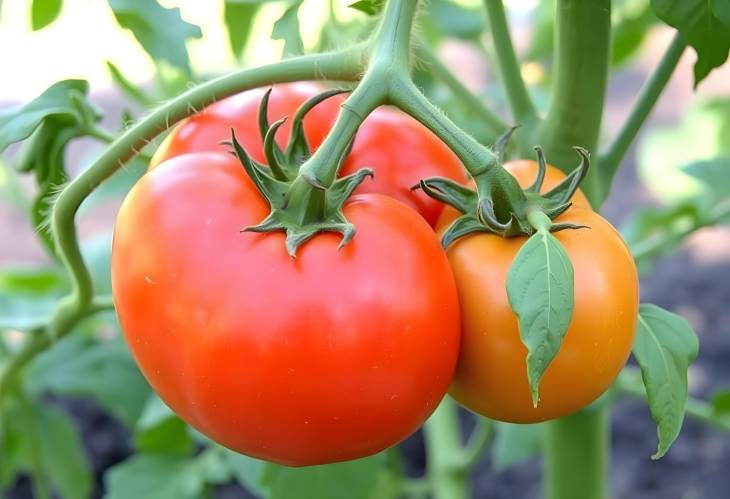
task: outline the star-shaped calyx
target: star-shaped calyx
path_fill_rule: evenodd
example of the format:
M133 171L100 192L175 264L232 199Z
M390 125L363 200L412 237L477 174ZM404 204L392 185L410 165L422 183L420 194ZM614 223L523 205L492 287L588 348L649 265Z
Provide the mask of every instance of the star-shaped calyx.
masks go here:
M258 190L267 201L271 210L268 216L257 225L246 227L241 231L260 232L282 231L286 233L286 249L290 256L295 257L299 246L320 232L339 232L342 236L340 248L344 247L354 237L356 230L354 225L347 221L342 210L343 205L357 187L368 177L374 176L370 168L363 168L348 176L337 179L327 187L304 175L300 175L300 167L312 154L304 132L303 121L306 114L319 103L328 98L346 91L342 90L330 90L313 97L302 104L293 117L290 137L287 145L282 151L275 139L276 132L285 123L286 117L269 125L267 116L270 89L262 99L259 109L258 122L264 145L264 153L269 166L264 165L251 158L237 140L233 131L229 144ZM336 158L338 168L347 154L340 158Z
M447 247L462 236L477 232L488 232L497 234L503 237L528 236L534 234L536 229L529 222L527 216L528 212L538 210L542 212L552 220L567 210L572 205L571 200L588 170L590 162L589 152L580 147L573 147L580 158L580 164L563 181L545 194L540 193L544 181L547 165L543 150L539 147L535 147L537 157L538 169L534 182L524 190L520 189L515 179L507 179L506 175L512 176L502 166L506 145L515 129L513 128L501 137L495 146L499 163L473 177L476 185L476 191L447 178L430 178L422 180L413 188L420 188L431 197L456 208L462 214L447 228L442 237L442 246ZM571 223L556 223L550 227L550 232L583 227Z

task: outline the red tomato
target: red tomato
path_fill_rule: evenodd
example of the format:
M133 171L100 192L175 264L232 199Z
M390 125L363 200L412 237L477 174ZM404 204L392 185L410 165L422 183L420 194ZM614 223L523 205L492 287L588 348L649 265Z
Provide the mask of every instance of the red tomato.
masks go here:
M320 464L359 458L392 446L416 430L435 409L451 381L460 342L460 315L455 283L446 257L433 230L416 213L395 200L381 195L354 196L344 207L344 215L358 227L356 238L339 251L340 235L321 233L299 248L296 260L286 253L283 233L258 234L239 230L260 221L268 214L268 207L234 156L218 152L181 155L148 172L130 191L117 217L112 254L113 294L122 330L144 375L166 403L187 422L216 441L236 451L270 461L296 466Z
M342 176L352 173L363 167L371 167L376 171L373 180L361 183L355 193L382 193L399 200L415 209L434 227L443 208L443 204L428 196L420 190L412 191L411 187L415 185L422 179L430 177L446 177L461 183L466 182L466 175L461 163L451 150L426 128L414 119L397 110L388 108L379 108L366 119L358 132L352 150L341 171Z
M231 139L231 127L235 130L237 139L251 157L260 162L265 162L263 145L258 126L258 113L260 102L267 89L260 88L235 95L208 106L199 113L188 118L175 127L156 151L150 163L151 169L165 160L185 153L211 151L226 151L219 143ZM322 92L323 88L317 84L304 82L274 86L269 101L268 114L269 122L272 123L284 117L290 118L277 132L276 138L279 145L285 147L291 131L291 119L300 105L310 98ZM344 100L344 96L338 95L325 100L313 108L304 118L304 129L309 145L315 150L319 147L329 131L339 111L339 106Z

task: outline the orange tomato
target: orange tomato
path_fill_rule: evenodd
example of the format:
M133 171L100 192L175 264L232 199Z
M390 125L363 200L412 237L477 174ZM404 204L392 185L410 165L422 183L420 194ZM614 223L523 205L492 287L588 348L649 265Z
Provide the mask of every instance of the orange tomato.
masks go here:
M574 314L560 350L547 369L539 385L540 400L537 408L533 407L526 372L526 349L520 339L517 317L510 308L506 291L506 276L517 252L526 241L525 237L506 238L484 233L470 235L456 241L447 252L457 282L462 316L462 346L450 393L461 404L473 411L493 419L515 423L531 423L556 418L577 411L597 398L610 386L630 354L635 330L639 293L638 277L632 256L617 231L601 216L587 208L571 208L555 220L585 225L590 229L564 230L554 234L567 251L574 268Z

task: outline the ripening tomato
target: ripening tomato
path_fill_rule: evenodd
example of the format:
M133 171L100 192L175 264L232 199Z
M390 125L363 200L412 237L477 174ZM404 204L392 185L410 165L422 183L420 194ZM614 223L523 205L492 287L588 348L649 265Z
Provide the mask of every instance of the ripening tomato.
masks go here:
M401 201L415 209L433 226L443 208L442 204L419 191L410 190L420 179L435 176L447 177L462 183L467 179L459 159L434 135L416 120L397 110L383 107L375 110L360 127L351 151L340 172L343 177L364 167L372 168L375 173L374 178L359 185L357 194L370 193L385 194ZM190 152L221 151L220 141L230 140L230 128L234 127L238 141L255 160L265 163L262 142L257 122L258 108L265 89L257 89L239 94L214 104L175 127L153 156L150 169L169 158ZM318 85L309 82L274 86L269 101L268 118L271 123L286 116L291 118L302 103L324 90ZM320 146L335 120L345 96L337 95L318 104L304 118L304 129L310 146L315 150ZM277 133L277 142L283 147L289 139L290 125L288 121Z
M295 260L286 253L283 233L241 232L241 228L260 222L270 210L234 156L222 153L198 153L179 156L148 172L131 190L121 208L116 222L112 253L113 294L121 327L140 368L156 392L183 419L214 440L238 452L286 465L312 465L353 459L376 453L402 440L421 425L442 399L452 378L460 340L460 318L457 291L447 259L434 232L418 213L383 195L357 195L344 205L344 215L358 228L356 237L339 251L341 236L323 232L301 246Z
M455 154L423 125L414 119L394 109L383 107L375 110L365 121L358 132L351 152L341 170L343 176L354 172L363 167L372 167L375 171L374 179L361 183L355 193L381 193L395 198L417 210L434 227L445 205L421 192L410 189L422 179L430 177L446 177L461 183L466 181L465 171Z
M473 411L493 419L515 423L533 423L567 415L589 404L608 388L624 365L631 351L637 316L639 292L637 273L631 254L616 230L598 214L586 208L571 208L555 220L585 225L590 229L564 230L555 234L567 251L574 268L574 310L572 320L559 352L548 367L539 385L539 406L533 407L526 372L526 349L520 340L518 320L510 308L506 291L506 276L516 254L525 241L525 237L505 238L492 234L473 234L457 240L447 252L457 283L462 315L462 346L450 393L461 404Z
M258 125L258 114L259 106L267 88L258 88L226 98L207 107L200 112L184 120L173 129L154 154L149 167L153 168L165 160L189 152L227 151L220 143L231 139L231 127L235 130L237 139L251 157L260 162L265 162L263 144ZM274 86L268 104L268 120L272 123L284 117L290 118L277 132L276 139L280 147L285 147L289 139L291 128L291 119L302 103L325 90L316 83L299 82ZM311 148L315 150L319 147L329 131L336 118L345 96L335 95L318 104L304 117L304 133Z

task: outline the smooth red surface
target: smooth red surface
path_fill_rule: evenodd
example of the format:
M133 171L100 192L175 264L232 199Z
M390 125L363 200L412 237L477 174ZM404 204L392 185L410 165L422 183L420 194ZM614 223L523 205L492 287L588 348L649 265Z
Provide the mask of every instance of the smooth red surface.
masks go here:
M466 182L466 173L461 163L451 150L426 128L414 119L397 110L389 108L377 108L365 121L358 132L351 152L344 164L340 174L345 175L352 173L363 167L371 167L376 171L373 179L362 183L355 192L360 193L381 193L393 197L417 210L434 227L445 205L428 196L420 190L414 191L410 189L422 179L430 177L446 177L461 183Z
M265 162L263 145L258 126L258 111L260 102L268 88L259 88L226 98L207 107L200 112L186 119L174 128L156 151L150 163L151 169L165 160L185 153L211 151L227 151L229 147L220 145L220 141L228 141L231 137L231 127L235 130L237 139L251 157L260 162ZM286 116L289 120L276 132L277 143L283 148L287 144L291 129L291 121L297 109L309 98L322 92L324 88L316 83L298 82L298 83L275 85L270 97L267 116L270 124ZM309 145L315 150L321 145L339 112L339 106L344 100L344 96L336 95L322 102L313 108L304 119L304 129Z
M220 153L197 153L174 158L147 173L130 191L117 218L112 253L113 293L121 327L142 372L164 401L186 421L219 443L247 455L289 465L313 465L363 457L392 446L416 430L435 409L451 381L460 343L460 314L454 278L434 232L417 213L391 198L377 195L355 196L344 208L345 216L358 227L355 239L339 252L340 235L322 233L300 247L296 260L286 254L283 233L253 234L239 229L261 221L269 210L234 157Z

